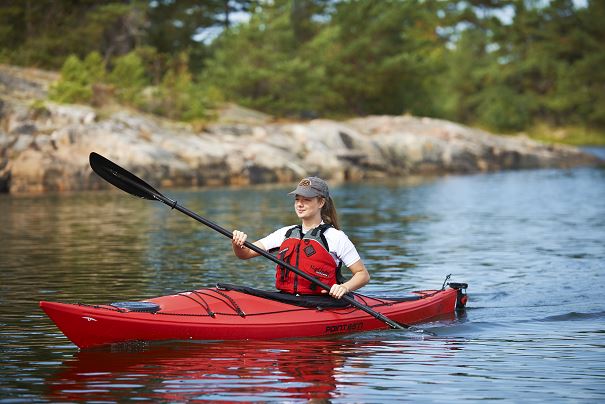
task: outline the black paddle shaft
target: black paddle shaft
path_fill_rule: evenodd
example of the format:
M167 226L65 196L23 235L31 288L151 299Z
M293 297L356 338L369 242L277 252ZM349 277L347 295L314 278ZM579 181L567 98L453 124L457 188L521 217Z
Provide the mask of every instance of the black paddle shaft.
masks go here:
M147 183L128 171L102 156L94 152L90 154L89 162L92 168L96 173L108 182L120 189L135 196L146 199L159 201L187 215L229 238L232 239L232 233L215 223L178 204L177 202L166 197ZM246 247L295 273L303 278L329 292L331 287L299 269L279 259L273 255L249 242L243 243ZM342 298L354 307L367 313L379 320L385 323L394 329L398 329L413 328L407 325L398 323L364 305L348 295L344 295Z

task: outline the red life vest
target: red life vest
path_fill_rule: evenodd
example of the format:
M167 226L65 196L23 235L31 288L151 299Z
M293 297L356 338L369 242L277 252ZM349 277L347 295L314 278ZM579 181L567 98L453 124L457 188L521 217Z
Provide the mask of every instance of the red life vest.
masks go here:
M295 226L287 231L285 238L280 246L277 257L313 277L330 286L341 281L340 269L341 265L337 265L334 258L329 252L329 248L324 233L328 228L333 227L329 224L322 224L303 235L301 225ZM320 294L321 290L318 286L301 277L278 264L276 268L276 288L284 292L295 294Z

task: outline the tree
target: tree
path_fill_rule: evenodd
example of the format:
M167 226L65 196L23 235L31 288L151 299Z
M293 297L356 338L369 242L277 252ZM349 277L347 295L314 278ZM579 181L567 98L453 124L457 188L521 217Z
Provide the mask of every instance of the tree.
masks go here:
M208 61L205 72L201 77L201 82L210 83L222 90L227 99L236 100L245 105L279 115L296 116L302 112L315 110L320 94L312 90L317 84L322 82L322 66L316 66L299 55L295 37L290 21L290 2L277 1L272 5L266 5L261 9L257 9L248 23L233 27L222 35L214 45L213 57Z
M137 28L142 22L140 18L135 18L139 10L136 3L126 4L122 1L114 0L93 1L89 0L76 1L28 0L7 0L0 4L0 24L6 36L0 36L0 44L5 50L9 62L19 64L39 66L49 68L59 68L70 54L83 58L92 51L99 51L105 58L117 54L112 49L119 40L129 45L121 48L122 53L128 52L137 41L127 36L126 32L136 36Z
M0 3L0 61L62 69L62 79L52 90L53 98L87 103L93 83L111 82L119 100L183 120L205 115L209 98L223 98L281 116L336 116L408 113L447 118L500 131L519 131L538 123L605 127L605 24L605 1L588 0L584 8L572 0L392 0L370 1L346 0L178 0L77 0L61 1L6 0ZM249 21L239 22L234 16L249 13ZM167 99L150 99L150 94L161 95Z
M325 66L327 80L324 84L332 94L340 94L343 105L335 106L337 111L346 114L367 114L382 113L399 114L405 112L428 114L433 113L431 89L434 77L443 70L441 55L443 42L436 32L438 20L436 12L441 6L438 1L383 1L379 2L339 2L327 29L332 40L328 50L323 52L316 48L317 54L323 57L315 62ZM321 43L327 43L321 33Z
M189 121L206 118L206 101L202 88L194 83L188 67L188 55L182 52L178 57L174 59L173 63L164 76L158 94L160 101L157 111L168 118Z

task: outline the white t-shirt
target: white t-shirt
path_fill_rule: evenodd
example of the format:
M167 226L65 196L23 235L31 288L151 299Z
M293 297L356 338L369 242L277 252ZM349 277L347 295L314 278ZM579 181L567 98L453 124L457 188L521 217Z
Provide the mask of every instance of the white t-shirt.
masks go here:
M329 251L338 266L341 261L348 267L349 267L361 259L355 247L346 234L340 230L330 227L324 232L330 251ZM267 251L274 248L278 248L284 240L287 231L296 226L292 225L281 228L261 239L259 241ZM305 232L313 229L303 229L303 232Z

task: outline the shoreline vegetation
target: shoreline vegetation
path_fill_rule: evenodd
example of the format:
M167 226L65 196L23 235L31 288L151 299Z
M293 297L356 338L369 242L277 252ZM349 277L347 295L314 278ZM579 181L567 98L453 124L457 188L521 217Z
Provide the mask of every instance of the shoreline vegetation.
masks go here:
M412 0L378 1L281 0L135 1L72 2L6 0L0 7L0 192L12 194L53 191L72 191L102 188L88 166L87 157L92 150L104 155L152 182L166 186L220 185L289 182L313 174L336 180L362 180L375 178L603 164L598 158L561 144L605 146L605 41L605 1L571 1Z
M101 118L105 113L100 108L114 103L169 119L187 122L199 129L216 119L217 109L227 101L289 121L323 118L343 121L351 117L408 115L441 119L483 129L491 133L523 133L542 140L580 144L604 144L605 125L605 76L602 69L605 52L605 2L593 0L581 1L405 0L383 1L280 0L272 1L238 0L209 0L202 2L160 0L150 1L57 2L52 0L25 1L7 0L0 5L0 63L62 72L48 92L54 102L93 105Z
M158 117L116 104L100 108L84 105L55 103L47 99L48 90L60 76L53 72L0 65L0 192L14 194L105 189L108 185L93 174L88 164L88 153L95 151L115 161L153 184L165 187L181 187L295 182L306 175L319 175L329 180L342 181L420 175L433 175L547 167L568 167L603 164L600 160L573 147L537 142L526 136L500 136L445 120L410 116L375 115L341 120L315 119L294 121L281 119L233 104L226 104L217 112L215 120L202 126Z
M527 131L526 135L532 139L546 143L557 143L570 145L580 147L584 146L605 147L605 130L600 130L577 126L552 127L546 124L536 125Z

